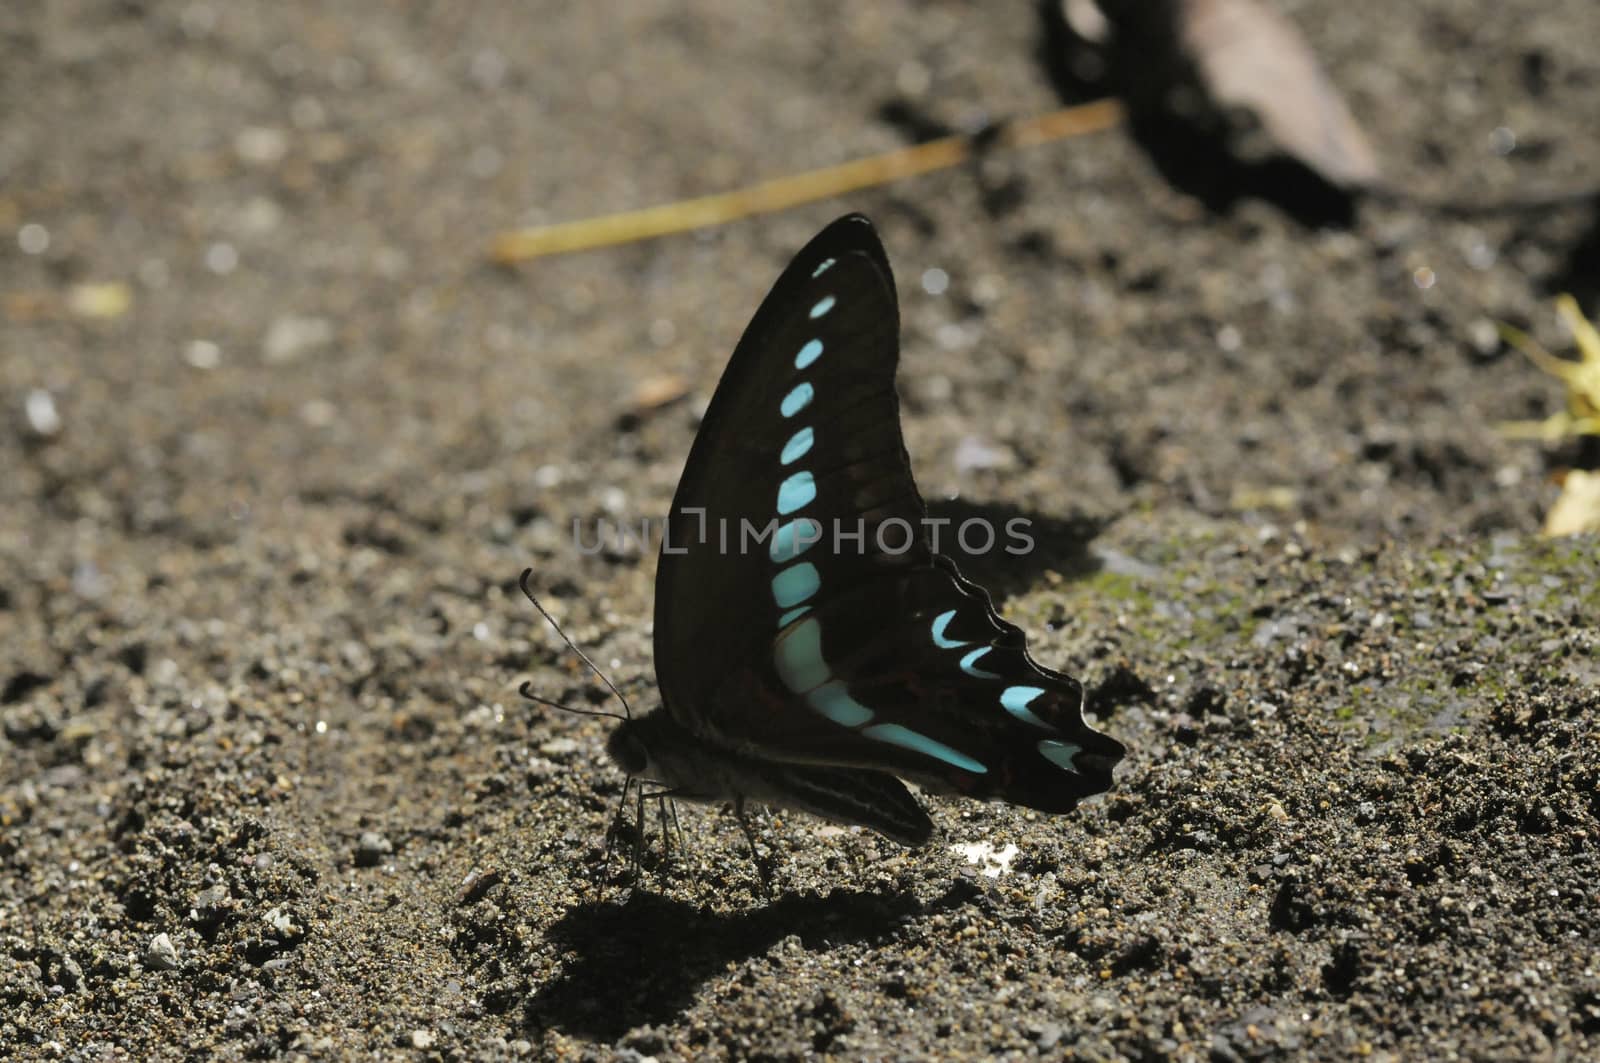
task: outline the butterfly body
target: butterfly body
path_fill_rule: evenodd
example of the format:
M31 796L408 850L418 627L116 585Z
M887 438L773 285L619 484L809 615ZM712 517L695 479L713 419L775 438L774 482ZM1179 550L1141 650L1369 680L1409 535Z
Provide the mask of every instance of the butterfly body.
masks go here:
M793 809L835 822L866 826L903 845L918 847L930 838L934 829L925 811L896 778L879 772L786 763L746 755L709 743L680 726L669 712L658 710L620 724L607 744L611 757L627 774L662 785L673 799L705 804L750 803Z
M1079 682L1031 661L1022 632L996 614L986 593L930 547L923 525L925 513L901 436L894 377L898 358L898 310L890 266L870 223L855 214L832 223L795 257L758 310L724 372L689 457L667 522L656 582L655 649L664 708L625 723L614 735L609 751L624 770L654 780L685 799L764 803L867 827L910 846L928 840L933 827L901 778L928 790L1061 812L1108 788L1123 747L1083 724Z

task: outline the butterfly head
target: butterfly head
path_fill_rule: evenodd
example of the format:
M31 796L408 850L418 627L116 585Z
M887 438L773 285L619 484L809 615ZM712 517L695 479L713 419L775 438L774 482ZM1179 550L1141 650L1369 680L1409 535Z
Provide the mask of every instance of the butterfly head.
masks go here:
M643 776L650 770L650 751L635 721L626 719L612 733L607 742L607 753L620 770L630 777Z
M695 774L692 765L695 742L663 708L623 720L607 739L607 753L618 768L628 775L671 788L681 787Z
M689 800L709 800L717 796L733 797L711 779L715 772L712 757L697 738L684 728L663 708L621 722L608 738L607 753L618 768L631 777L657 784L672 791L673 795Z

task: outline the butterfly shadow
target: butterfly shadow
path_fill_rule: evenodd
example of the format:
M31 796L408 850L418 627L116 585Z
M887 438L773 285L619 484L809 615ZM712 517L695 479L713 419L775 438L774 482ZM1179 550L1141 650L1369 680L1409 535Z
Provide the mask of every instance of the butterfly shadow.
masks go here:
M1093 575L1104 566L1090 544L1109 521L1105 518L1044 516L1006 503L957 500L932 501L928 506L929 517L944 522L937 550L954 560L964 576L986 588L995 602L1032 590L1046 573L1054 573L1068 580L1080 580ZM964 542L975 549L963 549L962 527L975 520L995 531L993 548L981 549L986 537L977 529Z
M947 910L967 902L973 888L959 879L941 897L926 903L911 893L875 892L841 889L822 895L787 894L759 908L728 912L712 911L684 901L637 890L625 900L587 903L569 910L547 931L547 939L569 954L558 975L529 997L522 1016L528 1029L558 1028L572 1035L609 1043L638 1026L669 1021L692 1004L704 980L726 972L729 966L762 954L787 937L797 936L803 949L821 951L840 944L881 938L893 932L905 917Z

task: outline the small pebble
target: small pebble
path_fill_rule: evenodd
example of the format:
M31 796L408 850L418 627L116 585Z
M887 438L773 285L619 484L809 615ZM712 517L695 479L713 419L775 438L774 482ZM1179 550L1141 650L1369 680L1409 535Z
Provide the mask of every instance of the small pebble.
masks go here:
M158 970L175 970L180 966L178 954L167 933L159 933L152 939L143 956L143 961L148 967Z
M241 161L249 164L267 166L278 162L288 153L289 139L285 131L276 127L250 126L239 131L235 136L235 151Z
M557 738L545 742L539 746L539 752L546 757L558 757L574 755L579 749L579 744L576 740L569 738Z
M275 319L269 327L262 345L262 357L268 364L280 364L292 361L313 350L329 343L335 337L332 323L323 318L287 315Z
M52 438L61 431L62 421L51 393L43 389L34 389L27 394L24 403L24 410L29 428L34 435L40 438Z
M358 867L370 867L377 866L383 858L393 852L393 847L387 838L378 832L368 831L360 834L355 861Z
M280 908L274 907L267 912L264 917L269 926L281 937L286 938L296 937L302 932L300 927L294 923L291 915Z
M58 983L69 991L75 989L82 983L84 975L80 965L76 963L71 956L62 956L56 972Z
M979 436L969 435L962 438L958 444L953 459L957 471L964 474L974 471L1009 468L1015 464L1015 454L1007 447Z

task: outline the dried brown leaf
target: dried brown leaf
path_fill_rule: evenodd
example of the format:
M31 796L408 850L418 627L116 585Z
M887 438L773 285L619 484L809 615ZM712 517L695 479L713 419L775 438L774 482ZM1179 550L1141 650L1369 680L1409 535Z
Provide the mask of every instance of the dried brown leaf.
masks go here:
M1181 39L1206 90L1218 105L1245 109L1258 117L1267 133L1280 148L1334 184L1346 187L1375 185L1381 177L1376 154L1300 32L1285 16L1255 0L1180 0Z

